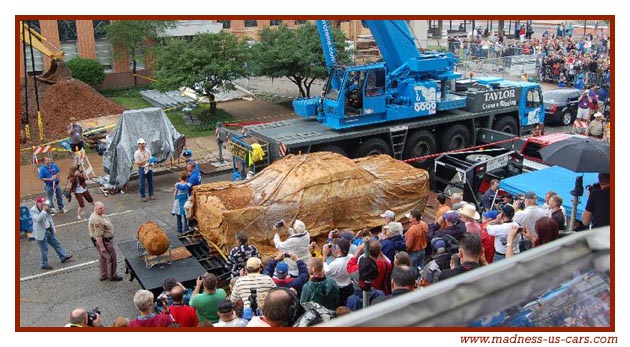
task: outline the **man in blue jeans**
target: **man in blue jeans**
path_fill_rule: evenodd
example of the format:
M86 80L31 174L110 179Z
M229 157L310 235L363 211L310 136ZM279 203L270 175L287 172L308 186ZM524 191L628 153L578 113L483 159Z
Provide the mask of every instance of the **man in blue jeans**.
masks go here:
M146 147L145 139L141 138L137 140L138 148L134 154L134 161L138 169L139 189L142 200L145 202L149 199L155 200L153 188L153 172L149 160L151 157L151 153ZM148 188L148 198L145 195L145 177L147 182Z
M62 213L66 213L67 209L64 208L63 199L61 192L59 176L60 170L58 166L54 163L50 157L44 157L44 165L40 166L38 178L45 183L45 191L50 202L51 212L53 214L57 213L56 212L54 204L54 197L56 197L59 210Z
M56 252L62 263L64 263L72 258L72 255L67 254L56 237L56 229L50 211L50 203L44 196L36 198L36 204L30 210L31 215L33 222L33 237L37 240L40 251L41 260L40 265L41 269L46 270L50 270L53 268L48 263L48 245L51 245Z

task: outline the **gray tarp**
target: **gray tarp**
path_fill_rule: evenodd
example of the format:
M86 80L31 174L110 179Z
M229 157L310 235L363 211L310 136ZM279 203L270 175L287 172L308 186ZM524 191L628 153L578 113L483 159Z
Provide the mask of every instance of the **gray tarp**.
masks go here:
M180 134L171 123L162 109L153 107L137 110L128 110L123 113L115 128L107 137L107 149L103 157L103 164L104 170L109 176L109 184L121 187L128 182L134 168L133 161L133 156L137 148L137 140L142 137L146 142L146 147L156 159L158 163L162 162L171 158L177 158L182 151L185 141L184 135Z

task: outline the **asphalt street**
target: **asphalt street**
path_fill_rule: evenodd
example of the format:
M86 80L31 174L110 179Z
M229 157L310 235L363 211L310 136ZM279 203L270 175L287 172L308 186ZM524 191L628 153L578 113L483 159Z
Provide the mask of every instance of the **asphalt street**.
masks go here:
M69 213L56 215L54 219L57 226L58 237L64 248L75 257L63 265L51 247L49 251L49 263L54 269L49 271L41 270L39 266L39 250L36 241L28 241L23 235L20 239L19 262L20 294L20 327L61 327L67 323L70 312L75 308L82 307L89 310L99 306L104 324L110 326L117 316L132 317L138 315L133 303L133 295L141 287L137 281L129 282L129 275L125 273L124 259L117 245L119 274L125 279L119 282L99 281L100 276L97 252L90 239L87 228L87 218L81 221L76 220L76 206L73 200ZM155 195L157 199L142 203L138 191L138 180L130 181L127 194L119 194L106 197L94 189L90 190L96 199L103 202L115 229L115 244L136 239L137 227L147 221L157 222L167 233L176 234L175 217L170 214L173 200L173 186L177 180L177 173L168 173L154 178ZM203 182L231 180L231 172L211 176L204 176ZM34 206L34 200L21 202L26 206ZM85 212L92 209L88 206Z

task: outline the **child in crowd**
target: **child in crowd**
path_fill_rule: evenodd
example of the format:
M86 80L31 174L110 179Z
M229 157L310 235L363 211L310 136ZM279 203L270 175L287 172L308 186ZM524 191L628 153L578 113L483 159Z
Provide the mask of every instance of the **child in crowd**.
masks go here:
M177 232L180 233L189 231L188 221L185 214L184 205L188 199L190 192L190 187L187 182L188 176L187 172L184 171L179 174L179 182L175 184L174 189L174 198L173 209L171 213L176 216L177 220ZM182 218L183 220L183 226L182 223Z

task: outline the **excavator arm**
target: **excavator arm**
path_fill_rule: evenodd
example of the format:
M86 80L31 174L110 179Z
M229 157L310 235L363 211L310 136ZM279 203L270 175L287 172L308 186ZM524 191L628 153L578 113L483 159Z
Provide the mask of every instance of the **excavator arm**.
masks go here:
M55 83L62 79L66 79L65 76L71 76L71 72L64 61L64 52L54 46L44 37L25 23L20 20L20 39L24 42L48 57L51 59L51 67L44 73L37 77L38 80L49 83Z

